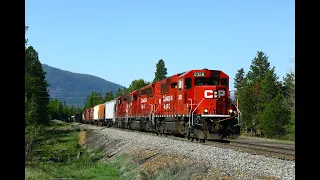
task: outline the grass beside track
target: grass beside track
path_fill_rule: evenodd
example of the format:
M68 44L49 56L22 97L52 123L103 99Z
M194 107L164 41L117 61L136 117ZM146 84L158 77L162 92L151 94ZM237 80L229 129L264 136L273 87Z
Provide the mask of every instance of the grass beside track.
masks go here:
M43 128L35 140L33 149L31 153L30 158L25 160L25 179L31 180L46 179L90 179L113 180L142 179L155 179L160 180L177 179L177 173L179 172L183 174L185 169L184 168L174 167L164 169L160 169L153 174L149 174L139 169L139 164L133 160L130 155L126 154L116 156L111 160L102 160L102 155L99 151L90 149L83 148L82 145L84 145L86 133L74 125L72 125L59 121L52 121L49 127Z
M56 122L53 121L51 125L42 129L39 136L35 140L34 146L31 157L25 161L25 179L50 179L61 178L84 179L124 179L118 168L110 164L101 161L101 154L96 151L89 151L83 148L79 144L83 143L83 139L79 133L80 129L70 125L69 124L56 121Z

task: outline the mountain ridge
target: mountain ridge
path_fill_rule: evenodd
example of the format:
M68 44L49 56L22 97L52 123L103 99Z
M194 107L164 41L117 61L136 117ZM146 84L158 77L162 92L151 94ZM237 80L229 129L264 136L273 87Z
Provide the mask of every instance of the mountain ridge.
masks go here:
M124 86L118 84L104 79L100 77L88 74L74 72L55 67L46 64L42 64L43 70L46 74L45 75L46 79L49 84L49 92L50 98L55 99L61 100L63 102L65 101L67 105L71 106L72 105L81 107L85 105L86 97L94 91L98 92L104 97L105 93L110 91L114 93L120 88L123 90Z

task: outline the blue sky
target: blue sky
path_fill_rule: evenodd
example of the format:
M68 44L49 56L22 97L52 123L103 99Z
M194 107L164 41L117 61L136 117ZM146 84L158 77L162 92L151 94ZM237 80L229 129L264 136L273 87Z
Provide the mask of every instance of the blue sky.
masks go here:
M228 74L231 80L230 84L233 90L233 80L238 69L243 68L248 71L252 61L258 51L262 51L268 55L271 66L275 66L276 72L280 79L288 72L289 68L293 66L290 62L295 57L295 6L293 0L201 0L197 1L185 0L164 0L160 1L136 0L94 0L90 1L76 0L26 0L26 12L25 21L29 28L26 36L29 40L28 45L32 45L38 52L41 63L73 72L94 75L113 82L126 86L130 84L132 80L142 78L150 82L154 79L155 66L159 59L163 59L170 75L192 69L200 69L204 68L221 70Z

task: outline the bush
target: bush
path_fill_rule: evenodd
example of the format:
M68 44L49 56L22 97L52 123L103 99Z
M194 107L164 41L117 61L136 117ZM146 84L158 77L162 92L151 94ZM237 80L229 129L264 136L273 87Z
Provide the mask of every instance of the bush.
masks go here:
M33 143L36 138L39 134L41 129L41 126L35 125L30 125L25 128L25 159L26 159L30 158L30 154L33 154L31 153L32 151Z
M261 118L262 122L261 126L263 131L266 136L266 137L271 138L283 136L287 134L286 127L290 120L290 112L287 111L281 104L281 99L279 95L276 98L271 101L267 103L266 107L262 114Z

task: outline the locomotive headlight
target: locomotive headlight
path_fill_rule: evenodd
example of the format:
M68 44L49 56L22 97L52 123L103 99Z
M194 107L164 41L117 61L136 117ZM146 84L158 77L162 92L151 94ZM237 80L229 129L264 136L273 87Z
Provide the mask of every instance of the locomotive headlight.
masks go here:
M208 109L206 107L204 110L205 115L206 114L208 113Z
M229 112L232 113L233 111L234 110L230 109Z

